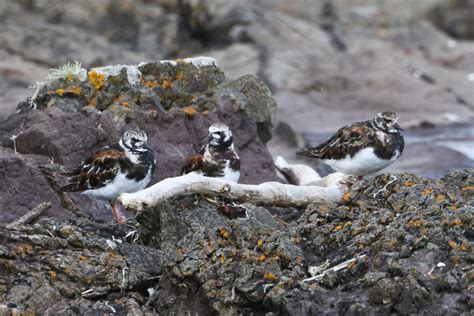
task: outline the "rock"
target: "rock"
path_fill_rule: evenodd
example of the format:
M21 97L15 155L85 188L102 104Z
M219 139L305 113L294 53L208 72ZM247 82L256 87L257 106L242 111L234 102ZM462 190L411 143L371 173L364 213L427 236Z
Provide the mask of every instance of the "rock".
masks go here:
M474 9L474 2L467 0L454 0L441 3L432 9L431 17L436 25L450 35L456 38L463 39L474 39L473 23Z
M399 174L397 181L380 191L390 179L387 175L369 178L352 186L343 203L314 205L304 210L296 220L286 223L277 220L264 208L247 205L248 217L231 220L219 212L216 205L199 196L179 197L145 210L137 216L137 222L124 225L95 223L81 218L73 221L59 221L47 218L17 230L9 230L0 226L3 243L0 249L0 266L5 272L0 277L0 300L9 308L41 314L69 309L81 314L87 311L125 313L125 311L145 314L152 309L171 314L185 314L192 311L221 314L255 312L281 314L311 313L340 314L349 313L386 314L393 310L400 314L415 313L435 313L440 310L468 313L473 296L468 288L472 278L472 236L464 234L474 224L472 190L474 175L472 169L450 173L441 179L427 179L407 174ZM320 265L328 260L329 268L362 254L367 255L340 270L328 273L319 281L303 282L309 265Z
M41 165L48 165L56 183L63 184L60 173L74 167L99 148L118 141L124 128L131 124L138 125L147 132L150 146L154 149L158 163L152 183L168 177L177 176L186 158L198 151L209 126L215 121L224 121L234 130L235 146L242 160L241 183L256 183L276 179L273 162L263 142L269 140L275 109L275 103L270 92L263 82L253 76L246 76L230 81L224 81L224 75L212 58L201 58L141 64L137 66L114 66L91 69L87 72L78 65L68 65L55 72L58 79L49 79L37 86L37 92L32 101L20 103L18 111L0 125L0 141L3 146L15 148L19 154L18 161L25 155L38 155L42 157ZM111 219L106 203L88 198L79 194L70 194L80 209L97 220ZM19 216L40 203L39 198L44 187L38 184L38 192L27 195L36 198L23 200L27 207L8 214L8 220L13 220L11 213ZM10 174L6 167L5 178L21 187L27 176L25 168L21 176ZM59 218L64 218L60 209L54 205L48 214L58 214ZM4 198L3 206L10 207L19 201ZM41 177L37 162L33 169ZM56 164L51 165L47 159Z

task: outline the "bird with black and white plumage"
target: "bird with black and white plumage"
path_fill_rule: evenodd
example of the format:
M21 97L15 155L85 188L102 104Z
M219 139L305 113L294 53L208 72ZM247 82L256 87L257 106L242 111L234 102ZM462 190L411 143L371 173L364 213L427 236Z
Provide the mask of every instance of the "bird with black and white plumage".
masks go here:
M343 127L336 132L330 139L316 147L297 150L296 154L302 156L316 158L320 159L335 170L348 175L356 176L360 178L366 175L374 173L383 169L390 165L400 157L404 148L404 139L401 133L403 130L398 123L398 118L395 112L387 111L376 115L373 119L361 122L356 122Z
M234 148L232 131L226 124L220 123L214 123L209 127L207 135L199 152L188 158L181 170L181 174L187 174L192 172L204 175L204 176L220 178L229 181L238 182L240 175L240 159Z
M181 174L195 173L210 177L214 177L233 182L238 182L240 177L240 159L234 148L232 131L226 124L220 123L214 123L209 127L207 135L199 152L189 157L185 163L181 170ZM218 210L231 219L248 216L246 208L232 201L221 196L214 199L210 199L204 196L209 201L218 205Z
M156 163L153 152L148 146L147 141L147 134L138 128L124 132L119 142L109 146L106 146L95 152L72 171L64 173L69 179L69 184L61 188L65 192L80 192L95 199L108 200L116 220L120 223L124 223L124 218L120 211L116 208L115 203L118 196L125 192L129 193L136 192L145 188L149 183L154 172Z

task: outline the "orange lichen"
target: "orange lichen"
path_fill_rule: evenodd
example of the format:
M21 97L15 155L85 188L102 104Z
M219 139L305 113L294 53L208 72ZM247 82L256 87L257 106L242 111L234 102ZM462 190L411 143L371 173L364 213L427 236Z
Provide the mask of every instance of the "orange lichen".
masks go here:
M350 198L350 192L347 192L343 194L342 199L344 202L349 202Z
M88 76L89 80L90 83L94 86L96 90L100 90L104 85L104 81L105 77L104 75L92 70L93 71L90 71Z
M406 181L402 184L407 187L411 187L415 185L417 183L415 183L411 181Z
M263 243L264 242L260 239L258 240L257 241L257 247L260 248L262 247Z
M154 88L154 87L158 86L158 83L154 81L145 81L143 84L148 87L150 88Z
M457 247L457 243L451 240L449 241L448 242L449 246L454 249L458 248Z
M217 258L218 258L218 260L222 263L224 263L225 259L224 255L220 254Z
M80 256L79 259L81 262L85 262L88 261L89 258L86 256Z
M190 107L185 107L181 109L187 116L191 118L192 117L197 113L198 113L198 112L195 107L189 106Z
M78 95L82 92L82 88L80 87L71 87L67 89L67 92L70 93L77 95Z
M71 81L75 80L74 79L74 74L72 73L68 73L66 79L66 80Z
M436 196L435 201L438 203L443 200L444 200L445 196L441 194L440 194Z
M350 227L352 226L352 222L346 222L343 227L345 228Z
M227 231L222 227L218 229L218 232L221 237L225 239L228 239L230 235L228 231Z
M179 71L176 75L176 79L178 80L182 80L184 79L184 75L183 71Z
M267 257L263 254L259 256L258 255L257 260L258 262L262 262L266 260Z
M338 225L334 227L333 232L336 232L342 229L343 226L342 225Z
M276 279L276 277L273 273L269 272L268 272L264 274L263 277L265 279L269 281L272 281Z
M123 107L128 107L129 105L130 104L126 101L122 102L122 104Z
M420 193L423 195L424 196L430 195L433 191L433 189L429 188Z
M458 218L457 217L454 221L454 224L458 226L461 226L462 224L462 220Z
M56 280L57 276L57 272L53 271L50 271L48 272L52 280Z
M356 265L356 261L352 261L352 262L348 264L347 269L352 270Z
M165 81L164 79L161 85L164 90L165 88L165 90L170 88L171 86L171 82L169 80L165 79Z
M461 189L463 191L474 191L474 185L468 185L470 186L466 186Z
M453 212L457 210L457 207L455 205L451 205L450 208L452 212L453 210Z
M58 89L54 92L57 92L55 93L61 96L65 93L65 89L59 88L61 89Z

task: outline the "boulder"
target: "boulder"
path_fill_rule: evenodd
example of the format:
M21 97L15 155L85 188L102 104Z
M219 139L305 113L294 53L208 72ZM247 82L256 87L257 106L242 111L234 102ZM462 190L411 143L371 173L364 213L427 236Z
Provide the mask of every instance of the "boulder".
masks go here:
M16 150L18 154L5 157L7 163L20 163L23 156L30 157L33 163L36 159L51 160L49 165L57 183L64 184L64 180L60 176L61 171L70 170L99 148L118 141L124 128L131 124L141 127L147 132L150 146L154 149L157 162L157 168L151 184L168 177L178 176L185 159L199 149L210 125L218 120L226 123L234 130L236 148L242 160L241 182L254 184L276 179L273 162L264 144L271 136L271 128L275 111L275 103L270 92L263 82L254 76L248 76L226 81L223 73L211 58L201 58L141 64L137 66L112 66L92 69L88 71L77 64L67 65L51 73L44 82L37 85L35 94L31 99L20 104L17 112L0 125L0 141L3 146ZM81 210L97 219L103 220L111 217L106 203L95 201L79 194L70 194ZM44 189L43 185L32 185L30 189L36 191L20 198L26 207L16 209L5 218L4 224L43 201L38 201ZM41 179L41 174L37 169L39 162L22 171L19 177L16 169L4 168L6 182L19 188L32 171ZM5 198L2 204L10 209L18 200ZM49 212L63 218L61 209L54 205Z
M82 218L72 221L60 221L46 217L31 225L10 229L0 226L3 243L0 247L0 265L4 272L0 277L0 307L8 312L60 313L65 310L77 313L131 313L155 315L157 310L165 314L210 313L220 315L254 313L288 314L348 313L383 314L395 311L400 314L450 312L468 314L473 306L472 280L473 214L473 197L474 174L472 169L450 173L439 179L428 179L408 174L396 174L397 180L391 183L388 174L355 183L339 203L311 205L289 223L276 219L267 209L246 204L247 217L233 220L218 211L216 205L199 196L178 197L146 209L136 215L137 222L120 225L113 223L96 223ZM353 258L358 258L340 270L324 271ZM305 281L309 269L320 275L315 281Z

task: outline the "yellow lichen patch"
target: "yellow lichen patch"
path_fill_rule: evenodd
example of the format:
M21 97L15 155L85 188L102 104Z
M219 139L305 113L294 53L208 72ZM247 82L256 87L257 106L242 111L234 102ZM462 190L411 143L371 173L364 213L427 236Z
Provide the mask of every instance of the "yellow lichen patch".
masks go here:
M215 250L215 242L212 240L210 240L209 243L209 250L210 252L214 252Z
M402 184L407 187L411 187L417 184L411 181L406 181Z
M342 225L338 225L334 227L333 232L336 232L342 229L343 226Z
M130 104L126 101L125 101L121 103L123 107L128 107L129 105Z
M449 241L448 242L449 246L454 249L458 248L457 247L457 243L451 240Z
M454 221L454 224L458 226L461 226L462 224L462 220L458 218L457 217Z
M77 95L78 95L82 92L82 88L80 87L71 87L67 89L67 92L70 93Z
M176 79L178 80L182 80L184 79L184 75L183 71L179 71L176 75Z
M423 195L424 196L430 195L433 191L433 189L429 188L420 193Z
M356 261L352 261L347 267L347 269L352 270L356 265Z
M97 99L98 95L96 93L88 103L89 106L96 107L97 103Z
M352 222L346 222L343 227L345 228L350 227L352 226Z
M228 239L230 235L228 231L227 231L222 227L218 229L218 232L221 237L225 239Z
M68 73L66 77L66 80L71 81L75 80L74 79L74 74L70 73Z
M459 248L459 250L463 251L467 251L467 247L465 242L462 242Z
M66 267L66 269L65 267L63 271L66 275L70 275L72 271L70 268Z
M158 83L154 81L145 81L143 84L149 88L153 88L159 85L158 84Z
M468 185L470 186L466 186L461 189L463 191L474 191L474 185Z
M263 242L260 238L257 242L257 247L260 248L263 246Z
M276 277L273 273L269 272L268 272L264 274L263 277L265 279L269 281L273 281L277 278Z
M48 272L52 280L56 280L57 276L57 272L53 271L50 271Z
M435 201L438 203L446 198L445 197L445 196L441 194L440 194L436 196Z
M218 259L222 264L225 260L225 259L224 255L220 254L217 258L218 258Z
M450 208L452 212L453 210L453 212L457 210L457 207L455 205L451 205Z
M187 116L191 118L192 117L198 112L195 107L189 106L190 107L185 107L181 109Z
M89 258L86 256L80 256L79 259L81 262L85 262L88 261Z
M104 79L105 79L104 75L92 70L93 71L90 71L88 76L89 80L89 82L96 88L94 89L100 90L104 85Z
M349 203L350 197L350 192L347 192L343 194L342 199L343 201L347 203L348 201Z
M298 256L295 261L297 265L303 265L303 259L302 258Z
M165 79L165 81L164 79L161 85L164 90L165 88L165 90L170 88L171 86L171 82L169 80Z
M54 92L57 94L61 96L65 93L65 89L59 88L61 89L58 89Z
M258 262L262 262L266 260L267 257L263 254L259 256L258 255L257 260Z

